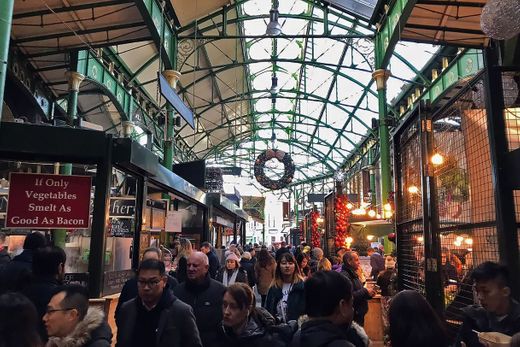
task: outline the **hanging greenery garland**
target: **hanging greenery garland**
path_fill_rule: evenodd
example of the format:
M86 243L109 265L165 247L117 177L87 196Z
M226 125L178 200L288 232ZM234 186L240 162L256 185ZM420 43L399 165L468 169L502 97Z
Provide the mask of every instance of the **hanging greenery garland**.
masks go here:
M276 149L268 149L260 154L255 161L254 170L255 177L260 184L265 187L274 190L282 189L292 182L295 170L295 166L290 154L284 152ZM264 172L266 162L275 158L284 165L284 175L278 180L273 180L267 177Z

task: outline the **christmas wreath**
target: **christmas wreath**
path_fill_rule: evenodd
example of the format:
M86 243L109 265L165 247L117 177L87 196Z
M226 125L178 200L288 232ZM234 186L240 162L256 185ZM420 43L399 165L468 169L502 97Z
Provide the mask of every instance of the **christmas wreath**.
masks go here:
M258 156L255 162L254 169L255 177L260 184L265 187L274 190L282 189L292 182L294 175L295 170L295 166L290 154L284 152L280 150L274 149L267 149ZM275 158L282 163L283 163L284 167L284 173L282 177L278 180L273 180L269 178L265 175L264 170L266 162Z

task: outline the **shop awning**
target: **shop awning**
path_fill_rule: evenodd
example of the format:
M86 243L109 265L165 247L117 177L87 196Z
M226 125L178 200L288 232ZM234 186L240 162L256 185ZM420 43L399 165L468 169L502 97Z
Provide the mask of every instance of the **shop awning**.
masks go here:
M357 232L361 232L365 235L373 235L377 237L382 237L386 236L390 233L392 233L394 229L394 225L384 220L373 220L375 221L358 222L350 224L353 229Z

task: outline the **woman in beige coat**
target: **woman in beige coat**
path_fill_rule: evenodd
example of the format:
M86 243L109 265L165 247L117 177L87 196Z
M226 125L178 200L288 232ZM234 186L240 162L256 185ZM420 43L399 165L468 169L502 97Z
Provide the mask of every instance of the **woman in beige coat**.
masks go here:
M263 308L265 305L266 297L275 275L276 266L276 262L274 258L270 255L267 249L262 249L258 254L257 261L254 268L255 272L257 288L258 291L261 296L261 304Z

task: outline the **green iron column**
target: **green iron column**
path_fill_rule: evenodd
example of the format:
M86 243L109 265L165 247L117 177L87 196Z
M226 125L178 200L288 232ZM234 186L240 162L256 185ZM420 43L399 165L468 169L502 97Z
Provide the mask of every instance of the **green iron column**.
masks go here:
M1 122L2 109L4 97L5 80L6 78L9 49L10 35L12 23L12 19L14 4L14 0L2 0L0 3L0 120Z
M380 150L381 172L381 205L387 204L387 200L392 189L391 182L390 142L390 136L387 121L386 83L390 75L390 71L383 69L375 70L372 76L376 82L378 94L379 114L379 136Z
M85 76L80 73L73 71L68 71L67 73L69 89L68 93L67 112L69 125L73 125L75 120L77 117L77 110L79 89L81 82L84 80Z
M68 121L72 126L77 116L77 109L79 89L81 82L84 80L85 76L77 72L73 71L68 71L67 73L69 89L67 108ZM66 233L66 229L54 229L53 232L53 239L54 245L65 248ZM64 175L72 175L72 163L65 163L60 166L58 162L59 174Z
M166 131L166 138L164 142L164 153L163 166L170 170L172 169L173 162L174 148L174 111L172 106L168 102L167 108ZM161 73L167 80L170 85L175 91L178 80L180 79L181 73L177 71L173 70L166 70Z

